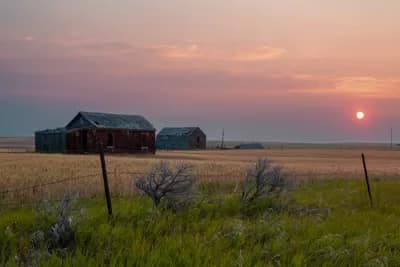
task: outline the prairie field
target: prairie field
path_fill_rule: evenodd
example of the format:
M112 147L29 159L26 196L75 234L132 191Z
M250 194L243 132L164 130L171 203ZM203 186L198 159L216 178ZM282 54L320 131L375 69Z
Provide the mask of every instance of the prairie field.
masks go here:
M262 150L239 150L171 151L159 152L155 155L106 155L106 160L113 206L113 217L108 217L105 203L99 156L95 155L70 155L23 153L0 153L0 243L0 266L110 266L400 266L400 260L400 151L369 148L338 149L334 148L273 148ZM191 164L198 179L197 186L202 197L184 209L176 211L154 207L149 198L138 192L134 185L135 178L142 176L154 164L162 160L175 164L186 162ZM295 184L282 199L260 199L250 204L240 202L241 182L248 169L257 158L268 158L284 167L284 174ZM42 212L43 200L58 200L67 192L80 194L75 204L80 213L73 216L74 242L61 251L44 254L39 254L40 248L31 244L36 232L45 230L57 221L57 216ZM365 153L370 176L374 207L369 207L360 154Z
M106 155L107 168L112 193L116 195L130 195L133 189L132 184L132 179L146 172L153 164L162 160L174 163L187 162L193 165L196 174L201 182L226 182L237 183L245 174L250 164L258 158L267 158L284 167L285 171L296 181L310 181L328 179L359 179L364 177L360 156L362 152L366 154L368 170L372 179L394 178L400 176L400 151L379 150L343 149L306 149L237 150L177 151L158 152L154 155L142 156L116 155ZM40 197L53 197L59 195L67 189L78 192L83 196L94 196L102 192L102 180L99 156L95 155L70 155L23 153L0 153L0 187L4 190L51 182L52 181L72 179L66 182L45 187L39 187L24 191L19 194L11 195L11 200L25 199L30 200Z

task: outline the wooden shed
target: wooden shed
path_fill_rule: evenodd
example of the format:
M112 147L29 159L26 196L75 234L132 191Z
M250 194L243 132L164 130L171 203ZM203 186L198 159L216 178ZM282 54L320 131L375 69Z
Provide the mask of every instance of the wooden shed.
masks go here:
M64 153L66 149L66 135L65 128L58 128L56 129L48 129L40 131L36 131L35 134L35 151L41 153Z
M142 116L138 115L111 114L107 113L84 112L80 112L66 125L66 153L96 153L98 150L98 142L102 142L106 153L155 153L155 129L151 123Z
M206 136L204 132L198 127L167 127L169 128L164 128L159 132L157 136L156 143L157 149L176 150L202 149L206 149Z
M236 144L235 149L264 149L264 146L260 143L244 143L242 144L237 145Z

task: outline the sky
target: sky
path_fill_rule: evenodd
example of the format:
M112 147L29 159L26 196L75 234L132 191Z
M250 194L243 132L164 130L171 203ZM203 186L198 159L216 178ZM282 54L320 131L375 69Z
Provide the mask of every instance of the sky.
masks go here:
M32 136L35 130L63 126L80 110L144 115L158 129L167 126L200 126L212 140L219 138L224 127L227 140L301 142L388 142L392 127L395 142L400 142L400 22L398 18L400 0L350 0L223 0L140 0L71 0L65 1L43 0L0 0L0 136ZM365 119L361 121L354 116L358 110L366 113Z

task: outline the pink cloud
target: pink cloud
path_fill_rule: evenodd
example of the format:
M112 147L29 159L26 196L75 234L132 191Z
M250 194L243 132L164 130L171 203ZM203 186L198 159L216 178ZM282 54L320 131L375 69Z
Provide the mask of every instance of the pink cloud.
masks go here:
M392 78L378 78L371 76L352 76L350 77L345 77L338 79L335 90L339 93L344 93L359 96L381 98L400 98L400 80Z
M28 42L36 40L35 39L35 38L31 36L26 36L25 35L24 40Z
M280 57L287 53L286 49L267 46L263 46L250 48L239 48L239 49L211 47L212 46L193 44L187 45L158 45L149 47L148 50L163 58L170 59L198 60L217 61L226 61L249 62L256 62L272 60Z
M197 58L204 57L204 51L200 51L199 46L195 44L190 44L192 45L159 45L153 46L148 48L148 50L153 52L159 56L170 59L192 59Z
M240 61L250 62L255 61L266 61L276 59L282 56L288 52L284 49L282 48L278 48L267 46L262 46L254 49L250 49L245 51L240 51L234 54L232 58L233 60Z

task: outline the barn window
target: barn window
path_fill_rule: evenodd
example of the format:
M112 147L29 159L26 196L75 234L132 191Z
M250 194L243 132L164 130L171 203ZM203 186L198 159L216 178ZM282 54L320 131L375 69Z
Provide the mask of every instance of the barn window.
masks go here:
M107 138L107 146L109 147L113 147L114 145L114 137L112 133L108 133Z
M197 144L201 144L200 143L201 139L200 141L200 136L197 136Z

